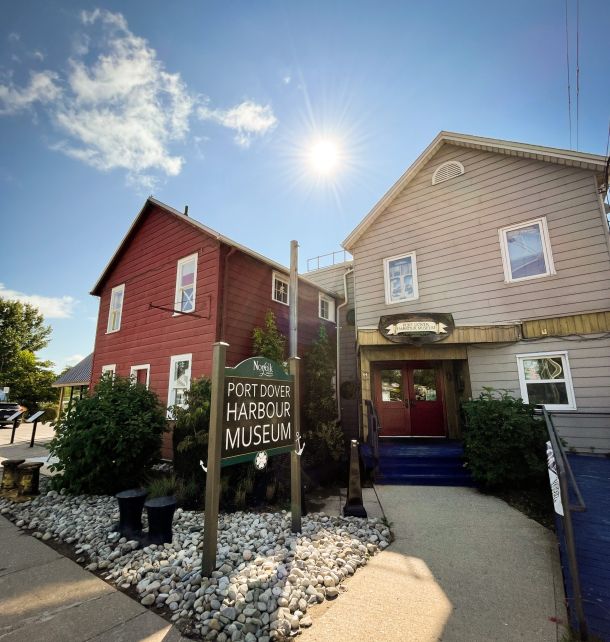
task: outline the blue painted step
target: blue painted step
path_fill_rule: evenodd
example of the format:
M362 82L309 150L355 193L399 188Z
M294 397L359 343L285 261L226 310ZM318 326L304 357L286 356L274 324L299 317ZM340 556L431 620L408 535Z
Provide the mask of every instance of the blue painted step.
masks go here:
M411 485L466 486L474 486L470 472L464 468L463 448L460 442L449 440L416 439L402 440L389 440L380 440L378 466L375 472L375 481L380 484ZM373 470L375 465L370 446L363 444L361 450L366 468Z

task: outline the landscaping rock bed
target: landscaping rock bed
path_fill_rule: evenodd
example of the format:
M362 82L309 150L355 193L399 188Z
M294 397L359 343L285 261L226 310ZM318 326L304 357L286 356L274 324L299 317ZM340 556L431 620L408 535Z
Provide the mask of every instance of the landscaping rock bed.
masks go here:
M0 512L43 541L58 541L71 545L79 562L121 588L136 594L142 604L170 617L186 635L221 642L281 640L296 635L302 627L311 626L312 622L307 612L309 606L337 596L342 581L351 575L373 555L388 546L391 537L389 529L377 519L336 518L316 513L303 518L302 533L294 535L290 529L290 512L256 513L239 512L221 515L219 519L218 568L209 579L200 575L203 513L178 509L174 518L174 538L171 544L141 547L138 541L128 541L112 530L119 517L116 499L106 496L66 496L50 491L30 502L19 504L0 498Z

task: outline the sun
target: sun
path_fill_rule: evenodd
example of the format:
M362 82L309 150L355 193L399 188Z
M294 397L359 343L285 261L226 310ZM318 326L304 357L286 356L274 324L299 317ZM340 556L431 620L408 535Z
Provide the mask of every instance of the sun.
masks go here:
M339 148L336 143L330 140L319 140L310 147L309 154L309 162L314 171L321 175L330 175L338 168L340 157L340 153Z

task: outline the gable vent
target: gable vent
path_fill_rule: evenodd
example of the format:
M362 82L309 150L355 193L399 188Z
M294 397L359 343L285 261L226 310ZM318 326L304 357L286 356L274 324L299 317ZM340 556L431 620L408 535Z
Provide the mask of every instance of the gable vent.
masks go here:
M464 167L459 161L449 161L440 165L434 172L432 178L432 186L464 174Z

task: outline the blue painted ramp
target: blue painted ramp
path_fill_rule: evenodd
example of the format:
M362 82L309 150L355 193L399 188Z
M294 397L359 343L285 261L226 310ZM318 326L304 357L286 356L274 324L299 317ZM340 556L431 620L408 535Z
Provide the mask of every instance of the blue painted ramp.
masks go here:
M583 600L583 605L590 633L595 635L605 642L610 642L610 458L596 456L570 454L568 458L588 510L582 513L572 512L572 518ZM571 581L562 533L559 531L562 564L569 606L573 604ZM575 610L571 609L572 620Z

